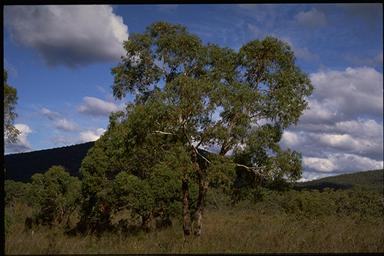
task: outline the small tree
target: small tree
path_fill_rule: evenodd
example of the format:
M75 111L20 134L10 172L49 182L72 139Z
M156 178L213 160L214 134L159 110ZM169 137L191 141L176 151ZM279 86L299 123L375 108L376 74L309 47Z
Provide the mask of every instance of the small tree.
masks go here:
M80 201L80 188L81 184L78 178L70 176L70 175L62 166L53 166L44 174L39 173L32 176L32 193L38 209L36 216L38 222L47 225L60 224L67 216L67 225L68 223L70 214L75 210Z
M11 206L15 204L17 201L25 203L28 205L32 206L31 193L31 184L29 183L20 182L11 180L5 180L4 183L4 189L5 195L4 202L6 206Z

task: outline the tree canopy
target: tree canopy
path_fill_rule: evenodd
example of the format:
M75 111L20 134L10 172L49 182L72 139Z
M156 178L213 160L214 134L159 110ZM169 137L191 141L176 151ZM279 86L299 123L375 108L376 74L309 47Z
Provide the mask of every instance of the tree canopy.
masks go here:
M165 190L176 185L182 190L179 199L182 203L184 233L187 237L192 231L191 222L195 224L194 234L201 235L204 199L208 188L215 181L233 179L235 170L249 173L255 182L261 180L298 179L301 174L301 155L294 151L281 149L278 144L285 128L296 123L307 106L306 97L310 95L313 89L309 79L296 65L294 54L287 43L272 37L252 41L242 46L238 51L213 44L205 44L196 35L190 34L184 26L158 22L148 27L144 33L130 35L129 40L124 43L126 54L112 71L114 76L113 95L118 99L122 99L129 93L135 95L135 101L127 103L126 111L112 114L108 130L89 152L82 165L81 171L84 178L83 192L90 201L107 202L113 206L121 205L110 200L115 190L127 195L134 192L129 187L139 186L141 192L147 191L146 184L151 184L153 175L170 175L173 183L165 185ZM146 205L155 202L149 209L154 209L159 202L154 194L133 196L145 198ZM127 199L128 205L140 205L141 201L133 202ZM91 203L84 209L90 217ZM120 184L127 184L123 189Z

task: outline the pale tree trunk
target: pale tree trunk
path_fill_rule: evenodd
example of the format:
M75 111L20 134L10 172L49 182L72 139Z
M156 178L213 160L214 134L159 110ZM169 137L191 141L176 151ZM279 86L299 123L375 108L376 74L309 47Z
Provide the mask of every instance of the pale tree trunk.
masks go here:
M187 238L191 233L191 222L190 218L189 201L189 186L188 181L184 179L182 182L183 203L183 225L184 237Z
M208 183L201 175L199 178L199 192L197 202L197 207L196 211L194 215L194 235L199 236L201 235L202 231L202 220L204 207L204 203L208 187Z

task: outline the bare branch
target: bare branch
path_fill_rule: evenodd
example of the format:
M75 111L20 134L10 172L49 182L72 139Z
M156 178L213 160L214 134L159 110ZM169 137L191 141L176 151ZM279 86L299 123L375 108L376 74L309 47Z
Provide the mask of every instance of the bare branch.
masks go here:
M252 171L254 174L266 177L268 177L268 174L262 173L263 170L264 172L264 168L262 167L254 166L256 167L251 167L241 164L236 163L236 166L242 167L248 170L248 171Z
M175 135L173 133L167 132L157 130L153 132L156 133L167 135Z
M207 163L211 164L211 162L201 154L197 151L199 150L193 146L192 146L197 154L204 159Z

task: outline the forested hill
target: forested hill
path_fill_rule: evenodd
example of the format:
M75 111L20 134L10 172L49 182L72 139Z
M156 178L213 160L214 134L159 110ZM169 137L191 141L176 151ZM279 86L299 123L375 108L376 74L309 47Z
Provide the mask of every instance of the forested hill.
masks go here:
M52 165L62 165L72 176L78 176L81 163L88 151L94 144L93 142L86 143L63 147L23 153L5 155L4 157L5 179L9 179L17 181L28 181L34 173L42 173L48 170Z
M296 184L296 188L301 189L301 188L314 189L334 188L335 189L345 189L355 187L361 187L367 189L375 190L380 192L384 192L384 172L383 168L378 170L375 170L359 172L328 177L306 182Z

